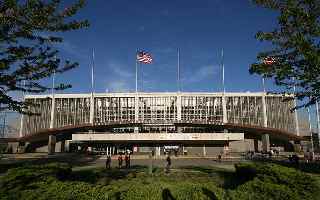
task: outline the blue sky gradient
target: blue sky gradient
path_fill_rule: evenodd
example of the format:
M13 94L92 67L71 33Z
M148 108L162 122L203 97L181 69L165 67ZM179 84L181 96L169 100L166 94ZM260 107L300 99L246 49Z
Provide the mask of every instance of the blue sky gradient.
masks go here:
M90 92L91 77L90 72L92 49L95 48L95 92L122 92L135 90L135 52L139 49L146 50L153 55L154 63L150 65L139 65L139 90L148 92L157 91L177 91L177 49L180 48L181 76L181 86L183 91L221 91L221 49L224 48L225 82L227 91L262 91L261 78L255 75L250 75L248 69L251 63L255 62L257 53L268 48L268 44L261 43L255 39L255 33L260 30L270 30L276 26L276 13L253 5L249 0L235 1L209 0L192 1L188 0L139 1L121 0L97 1L87 1L87 6L78 13L75 19L88 19L91 24L89 29L64 33L64 43L59 46L61 58L80 62L80 67L57 77L57 81L66 81L72 84L73 88L63 92ZM267 81L267 88L275 89L271 81Z
M255 62L258 53L270 48L270 44L257 41L254 34L259 31L269 31L277 26L277 13L254 5L248 0L200 0L196 1L186 0L161 0L156 1L144 0L135 1L131 0L87 0L87 5L76 15L75 19L89 19L91 26L87 29L56 34L64 38L64 42L56 46L60 51L59 56L63 61L67 59L81 63L78 68L56 76L56 82L70 83L74 87L58 93L91 93L91 77L92 49L95 49L95 92L126 92L135 90L135 56L137 49L147 51L153 55L154 63L149 65L139 65L139 91L154 92L177 91L177 49L180 48L181 85L182 91L209 92L222 92L221 49L224 49L225 82L226 92L262 92L262 86L261 76L250 75L248 70L251 64ZM272 80L266 80L267 91L276 91L280 89L274 85ZM305 109L301 109L299 113L303 122L307 120ZM315 110L312 106L312 125L315 129ZM52 78L43 81L47 86L51 86ZM68 0L63 7L70 5L73 1ZM12 94L20 99L22 94Z

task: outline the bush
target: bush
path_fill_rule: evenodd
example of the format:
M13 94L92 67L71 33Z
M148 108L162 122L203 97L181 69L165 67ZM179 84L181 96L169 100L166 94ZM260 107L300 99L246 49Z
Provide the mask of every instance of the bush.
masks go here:
M240 183L233 189L225 189L218 187L211 173L215 173L213 168L204 172L198 169L197 173L187 172L172 172L169 176L160 171L150 176L144 171L136 171L133 173L126 171L114 169L109 171L103 170L91 170L72 172L70 166L62 164L49 164L36 166L29 165L8 170L7 174L0 178L0 199L12 200L17 199L35 200L38 199L112 199L133 200L137 199L141 200L172 199L180 200L193 199L197 200L216 199L275 199L273 200L282 199L294 200L303 199L318 199L320 190L319 185L315 179L309 175L301 172L294 169L272 164L242 164L236 165L236 173L232 174L235 181ZM238 182L240 179L245 181Z
M251 180L240 186L234 191L230 192L232 198L235 199L303 199L319 199L320 192L320 186L314 178L307 174L301 172L294 169L285 167L279 165L271 164L242 164L236 165L236 174L249 180Z
M137 199L141 200L158 199L200 199L222 199L223 190L215 186L213 182L193 182L189 180L178 181L174 176L166 176L160 173L152 177L143 172L137 174L124 176L119 170L113 170L109 173L113 175L105 174L104 178L110 178L104 186L97 178L107 171L100 171L100 174L94 172L88 173L85 171L81 173L77 172L71 172L71 168L67 165L55 164L48 164L48 165L20 167L8 170L7 174L0 179L0 199L28 199L32 200L39 199L121 199L126 200Z

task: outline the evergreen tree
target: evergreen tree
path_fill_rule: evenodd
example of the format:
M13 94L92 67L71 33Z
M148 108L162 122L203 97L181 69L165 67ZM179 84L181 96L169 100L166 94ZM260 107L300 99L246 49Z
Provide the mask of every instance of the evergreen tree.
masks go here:
M5 109L14 110L22 113L26 113L27 103L22 101L15 100L12 96L12 92L24 92L41 93L52 89L40 83L42 79L50 77L55 73L62 73L79 65L78 63L68 61L62 62L58 57L58 51L55 47L56 44L63 42L63 38L52 35L55 33L75 30L88 27L89 24L87 20L78 21L71 18L84 6L84 0L80 0L69 7L62 9L60 0L27 0L23 1L15 0L0 0L0 107L0 111ZM62 90L71 87L69 84L60 84L53 89Z
M273 78L276 84L283 87L286 91L291 90L294 85L297 89L296 94L297 98L301 100L306 98L309 100L301 106L308 106L315 103L317 99L320 100L320 0L252 0L256 5L273 10L279 13L277 20L279 25L273 30L266 32L261 31L256 34L256 38L261 41L267 41L271 43L272 48L268 51L259 53L257 57L260 61L251 65L250 69L250 73L255 73L268 78Z

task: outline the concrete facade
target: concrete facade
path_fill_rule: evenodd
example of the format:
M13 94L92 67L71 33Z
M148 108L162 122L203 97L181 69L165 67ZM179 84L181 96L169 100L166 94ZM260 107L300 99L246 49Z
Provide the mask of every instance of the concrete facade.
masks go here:
M213 148L204 145L225 142L224 150L230 148L236 151L247 149L258 151L261 146L261 142L257 141L253 142L244 141L244 133L234 133L227 130L210 130L203 128L174 126L178 122L185 122L189 123L198 122L214 125L221 125L229 123L255 126L279 129L294 133L298 130L296 126L297 116L290 110L296 104L292 95L278 95L262 93L211 93L189 92L166 92L164 93L106 93L74 94L32 95L24 96L27 102L37 103L38 107L30 107L30 110L40 114L35 116L25 116L21 118L21 126L20 135L25 136L35 133L40 130L58 128L68 126L75 126L83 124L103 125L112 122L134 122L141 123L144 127L131 127L115 128L111 130L103 130L99 132L90 131L86 133L76 133L72 135L72 142L77 141L104 142L157 141L170 143L187 141L202 144L200 148L202 155L209 155ZM54 153L58 148L63 152L67 146L63 141L58 145L55 136L49 136L48 153ZM262 150L266 151L270 150L270 140L268 135L262 135ZM110 131L110 134L103 134L104 131ZM285 97L290 99L287 101L283 101Z

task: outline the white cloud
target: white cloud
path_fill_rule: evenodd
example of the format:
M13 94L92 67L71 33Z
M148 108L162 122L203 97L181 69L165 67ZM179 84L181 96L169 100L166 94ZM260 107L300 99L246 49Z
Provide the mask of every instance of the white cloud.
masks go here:
M129 91L133 89L132 84L134 81L134 72L127 70L123 64L117 62L111 61L110 60L107 64L108 71L111 73L107 79L106 86L106 91L115 92L125 92Z
M130 85L128 81L124 80L119 80L120 79L116 80L112 80L107 82L107 87L106 91L115 92L126 92L130 91Z
M116 62L111 62L111 60L108 64L108 69L115 75L122 79L127 78L132 78L134 75L134 73L126 69L125 69L124 65Z
M217 74L218 67L213 65L206 65L201 67L196 71L195 71L191 74L190 74L186 77L182 79L183 82L192 83L200 82L201 81L208 78L212 77L216 74Z

